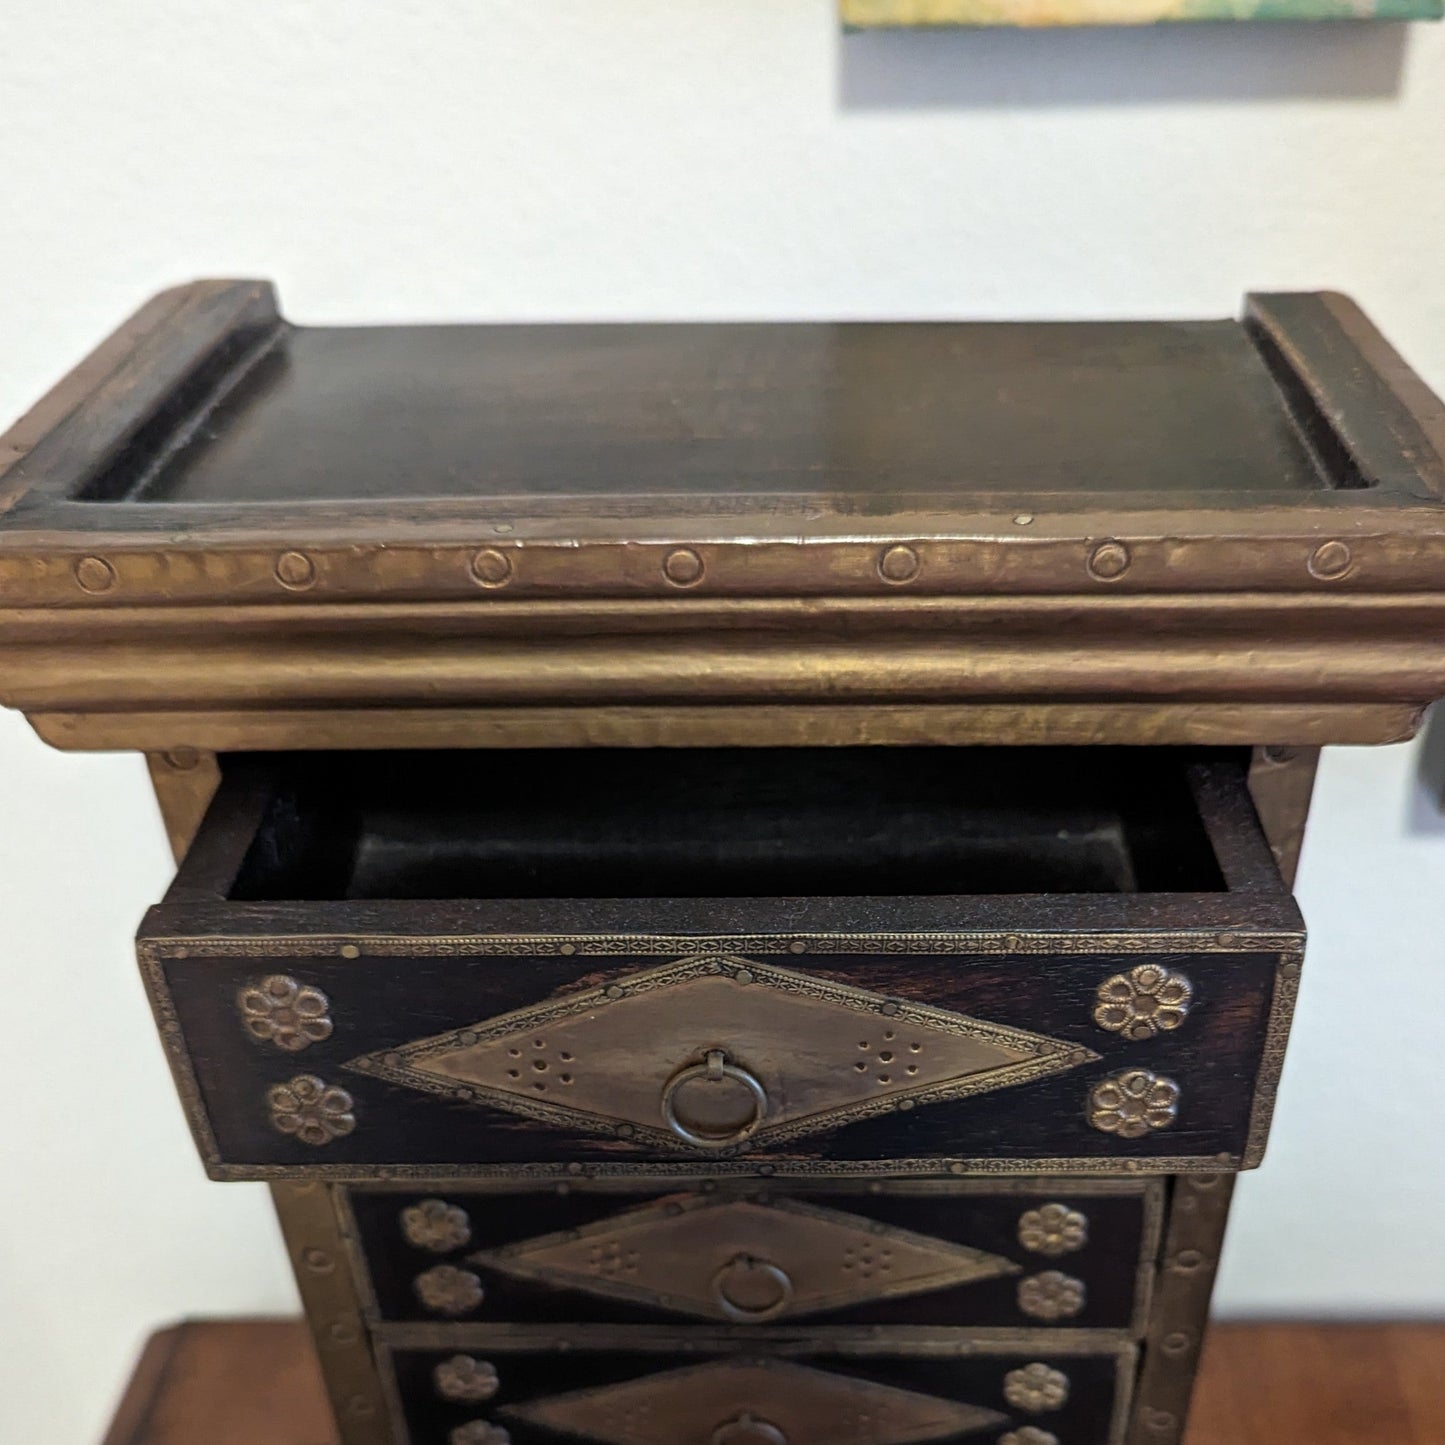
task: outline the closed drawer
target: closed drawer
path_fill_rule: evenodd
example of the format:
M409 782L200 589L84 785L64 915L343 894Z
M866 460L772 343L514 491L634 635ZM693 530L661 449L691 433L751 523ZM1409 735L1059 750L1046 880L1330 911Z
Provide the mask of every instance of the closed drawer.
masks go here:
M970 1439L1036 1445L1049 1441L1117 1445L1124 1434L1135 1360L1133 1348L1038 1332L1034 1337L999 1342L985 1335L941 1334L900 1347L898 1340L862 1340L825 1346L792 1344L762 1355L735 1341L600 1341L554 1353L523 1337L492 1337L458 1330L412 1345L400 1334L380 1352L409 1445L551 1445L564 1440L614 1445L834 1445L861 1440L876 1445Z
M714 1168L808 1176L859 1163L897 1174L1232 1169L1259 1161L1296 986L1304 933L1252 813L1238 759L1161 750L1048 752L950 749L738 754L354 755L234 763L168 898L143 924L139 955L205 1158L216 1177L429 1175L486 1172L531 1179L708 1159Z
M849 1185L768 1191L754 1183L702 1180L646 1189L570 1186L529 1193L434 1186L426 1190L361 1188L344 1191L351 1232L360 1246L376 1318L395 1321L640 1324L684 1321L762 1327L806 1319L810 1325L915 1325L1140 1330L1159 1236L1164 1182L1057 1180L988 1185L967 1181L888 1181L868 1190Z

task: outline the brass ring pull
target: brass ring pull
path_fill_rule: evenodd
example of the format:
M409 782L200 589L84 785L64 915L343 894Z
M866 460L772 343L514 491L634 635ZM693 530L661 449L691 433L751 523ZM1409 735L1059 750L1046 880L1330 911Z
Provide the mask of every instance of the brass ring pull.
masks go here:
M727 1318L740 1322L761 1322L775 1317L785 1311L793 1299L794 1289L792 1280L784 1270L768 1261L741 1253L723 1266L713 1278L711 1287L714 1300ZM771 1302L756 1306L740 1303L727 1292L730 1280L736 1286L747 1273L762 1278L773 1286L775 1297Z
M664 1120L675 1134L689 1144L699 1148L718 1149L729 1147L745 1140L759 1127L767 1113L769 1103L765 1088L755 1075L746 1069L730 1062L722 1049L708 1050L705 1063L687 1066L675 1074L664 1087L661 1101ZM753 1107L751 1116L739 1127L716 1133L703 1132L692 1128L680 1119L676 1111L676 1094L683 1085L700 1080L716 1083L727 1079L742 1084L752 1096Z
M789 1445L786 1435L774 1425L745 1412L734 1419L720 1426L713 1432L710 1445Z

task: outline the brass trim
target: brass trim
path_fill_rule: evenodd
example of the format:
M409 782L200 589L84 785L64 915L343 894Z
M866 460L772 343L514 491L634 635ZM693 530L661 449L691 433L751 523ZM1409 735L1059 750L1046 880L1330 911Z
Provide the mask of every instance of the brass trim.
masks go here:
M1277 970L1256 1086L1252 1102L1248 1134L1241 1167L1248 1170L1259 1166L1264 1156L1273 1119L1288 1041L1291 1033L1303 966L1303 952L1295 951L1282 957Z
M378 1323L373 1332L377 1341L392 1350L459 1350L481 1352L541 1352L597 1350L634 1352L746 1354L763 1350L781 1357L814 1354L840 1354L858 1357L908 1355L961 1358L1029 1354L1044 1356L1133 1358L1137 1347L1124 1331L1055 1328L1045 1326L985 1328L891 1325L881 1327L815 1326L801 1332L796 1326L639 1325L449 1323L421 1321Z
M191 747L180 747L164 752L149 752L146 756L147 767L174 857L178 863L183 859L200 826L211 800L220 784L220 768L214 753L200 751Z
M1248 776L1249 790L1285 886L1293 889L1320 756L1319 747L1290 746L1291 739L1279 737L1269 746L1255 746Z
M1138 1405L1127 1435L1128 1445L1175 1445L1183 1438L1199 1357L1207 1326L1210 1302L1234 1188L1234 1178L1226 1177L1182 1179L1175 1182L1169 1212L1166 1239L1159 1266L1137 1390Z
M1223 934L1214 929L1168 929L1143 931L975 931L848 934L797 932L750 935L579 934L575 933L446 935L329 933L243 935L151 936L137 944L154 961L220 957L267 958L284 950L287 957L372 956L376 957L563 956L575 958L621 956L688 958L715 950L720 954L832 955L837 954L1129 955L1299 952L1300 934L1242 929Z
M219 752L360 749L926 745L989 745L1005 738L1019 745L1172 744L1251 746L1262 736L1293 746L1405 742L1417 733L1428 698L1415 701L1355 704L1330 703L1069 702L941 704L758 704L574 707L359 707L157 710L143 706L121 712L49 705L24 709L33 728L46 743L68 751L167 748L180 744Z
M356 1284L355 1260L335 1212L333 1186L309 1182L272 1185L272 1196L343 1445L397 1445L388 1423L392 1418Z
M1158 1178L1127 1178L1034 1175L996 1179L966 1178L823 1179L807 1183L809 1193L934 1196L1046 1196L1059 1193L1088 1197L1150 1196L1162 1214L1167 1180ZM773 1178L754 1169L752 1178L716 1177L711 1165L698 1165L693 1173L658 1174L654 1180L642 1175L577 1178L570 1176L556 1184L560 1191L593 1194L645 1191L650 1187L669 1192L689 1188L727 1194L769 1187ZM433 1193L511 1194L519 1192L514 1183L433 1173L427 1176L426 1189ZM416 1194L419 1186L411 1181L369 1181L355 1186L356 1191L371 1194Z

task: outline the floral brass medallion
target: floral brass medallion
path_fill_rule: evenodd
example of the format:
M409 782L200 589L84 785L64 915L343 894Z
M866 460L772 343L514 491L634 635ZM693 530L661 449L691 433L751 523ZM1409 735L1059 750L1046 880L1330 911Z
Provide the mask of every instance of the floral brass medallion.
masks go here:
M1051 1323L1073 1318L1083 1310L1086 1302L1086 1291L1082 1281L1058 1271L1048 1271L1020 1280L1017 1295L1020 1311L1031 1318Z
M471 1239L470 1221L466 1211L441 1199L426 1199L401 1210L400 1225L403 1236L410 1245L435 1253L447 1253L465 1246Z
M743 958L689 957L481 1022L355 1059L347 1067L408 1087L488 1104L563 1127L581 1128L675 1150L734 1150L748 1140L779 1142L869 1117L1017 1085L1084 1064L1098 1056L1078 1045Z
M516 1407L509 1413L528 1424L607 1445L768 1445L837 1445L841 1442L866 1440L869 1445L917 1445L1002 1424L1006 1418L992 1410L787 1362L764 1359L725 1359L615 1384L590 1388Z
M1107 979L1098 989L1094 1018L1099 1027L1137 1041L1142 1041L1179 1028L1187 1018L1193 995L1193 985L1184 974L1154 963L1147 963Z
M356 1124L352 1097L346 1090L328 1083L314 1075L298 1075L285 1084L273 1086L265 1097L274 1129L312 1147L320 1147L354 1132Z
M1095 1129L1130 1140L1139 1139L1154 1131L1169 1127L1177 1119L1181 1094L1180 1086L1173 1080L1144 1069L1133 1069L1116 1074L1095 1085L1089 1097L1089 1122Z
M795 1317L887 1298L905 1296L1017 1273L1019 1267L1005 1258L838 1211L785 1199L696 1195L665 1199L576 1230L564 1231L471 1256L469 1261L527 1279L714 1320L747 1323Z
M1070 1382L1064 1373L1041 1362L1035 1362L1010 1372L1004 1377L1004 1397L1014 1408L1037 1414L1061 1409L1067 1402L1070 1394Z
M258 1041L268 1042L285 1051L298 1052L331 1036L333 1029L327 996L318 989L300 984L296 979L285 975L271 975L256 985L242 990L238 997L238 1005L246 1031Z
M1088 1221L1083 1213L1060 1203L1047 1203L1038 1208L1027 1211L1020 1217L1018 1229L1019 1242L1027 1250L1053 1259L1082 1249L1088 1242Z
M424 1307L434 1313L458 1317L475 1309L484 1301L485 1293L481 1281L475 1273L455 1266L440 1265L422 1273L413 1282L414 1291Z
M498 1371L492 1363L468 1355L458 1354L438 1364L433 1371L433 1380L438 1394L444 1399L455 1402L480 1403L492 1399L498 1391L500 1384Z

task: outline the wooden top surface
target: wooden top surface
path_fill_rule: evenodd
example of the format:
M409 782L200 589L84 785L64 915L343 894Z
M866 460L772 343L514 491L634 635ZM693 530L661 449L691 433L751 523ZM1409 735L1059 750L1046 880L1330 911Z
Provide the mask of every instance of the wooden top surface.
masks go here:
M1445 1325L1216 1326L1206 1347L1193 1418L1184 1445L1436 1445L1445 1438ZM320 1378L303 1325L287 1321L193 1322L153 1337L103 1445L333 1445L335 1439Z
M993 493L1002 501L1158 492L1181 505L1324 490L1353 482L1336 458L1310 455L1291 395L1274 382L1256 340L1236 321L1198 323L855 325L600 325L283 328L171 453L125 457L89 484L96 501L241 505L451 498L522 516L541 501L584 518L604 509L622 516L680 508L700 516L779 506L802 519L820 510L879 522L898 511L952 506Z

